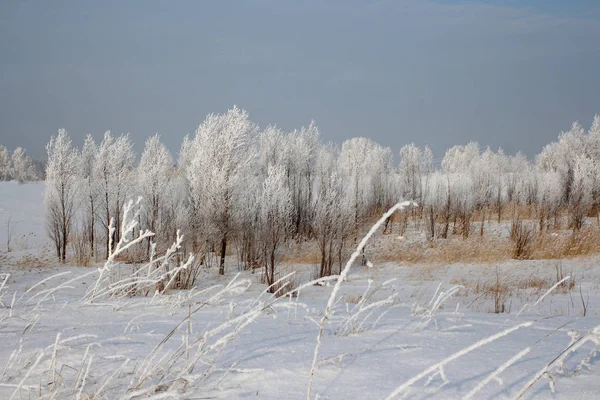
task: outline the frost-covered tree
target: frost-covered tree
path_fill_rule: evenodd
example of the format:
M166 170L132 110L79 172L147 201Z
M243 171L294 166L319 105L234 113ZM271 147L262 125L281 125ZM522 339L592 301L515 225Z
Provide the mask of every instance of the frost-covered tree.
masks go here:
M471 142L466 145L457 145L447 150L441 164L443 171L450 173L466 173L469 171L471 164L480 154L478 142Z
M0 181L7 181L11 179L12 175L12 165L9 151L6 147L0 144Z
M479 156L479 145L475 142L471 142L465 146L458 145L451 148L447 151L442 161L442 170L448 175L448 191L450 198L448 201L452 208L453 229L453 233L457 232L459 227L464 238L468 238L475 201L473 190L473 180L470 173L472 164Z
M400 156L399 170L403 192L402 190L403 197L421 203L421 181L422 177L421 168L423 164L423 154L420 148L413 143L401 147L399 154Z
M593 122L588 132L587 148L590 159L598 166L600 166L600 116L597 113L594 117ZM600 225L600 167L598 167L593 171L592 178L592 211L596 216L598 224Z
M286 167L288 182L288 186L291 191L294 210L293 214L295 218L294 229L294 234L308 235L313 212L311 205L313 200L314 172L318 150L320 146L320 132L315 122L312 120L308 127L302 127L299 131L295 131L286 136L287 145L284 146L287 163Z
M172 213L176 220L178 229L184 234L185 242L191 248L191 252L195 254L199 252L200 248L200 229L200 204L195 203L200 199L195 199L191 192L191 188L187 178L188 174L194 154L194 141L189 138L187 134L183 140L178 157L177 163L178 185L176 192L170 197L171 203ZM204 263L204 255L198 255L197 259ZM172 208L177 205L177 209Z
M313 223L313 229L315 233L320 255L320 260L319 277L328 276L333 273L333 267L337 253L340 259L345 233L348 225L354 225L354 212L353 208L348 201L343 201L349 199L344 194L344 184L337 172L332 171L326 180L322 181L317 198L315 202L315 213Z
M391 171L391 151L366 138L355 138L344 141L338 159L339 178L344 181L344 194L346 202L352 210L354 227L356 235L364 219L368 215L377 207L377 197L386 198L380 192L386 186L386 182Z
M160 140L159 135L154 135L146 141L144 150L141 156L140 162L137 169L137 177L136 182L139 195L143 197L145 216L145 223L151 231L159 234L159 217L161 220L167 203L167 198L171 191L169 185L173 167L173 160L168 150Z
M269 126L259 134L259 140L260 144L258 162L263 176L266 176L269 168L269 166L280 166L284 167L286 174L290 168L291 159L293 156L289 153L291 152L292 142L295 139L292 134L287 134L285 133L275 126ZM288 188L290 183L288 179Z
M539 231L542 232L546 230L550 227L550 222L552 218L557 218L563 194L562 189L562 184L560 175L556 172L545 172L541 170L537 170L538 184L538 188L536 201L537 209L537 216L539 223Z
M122 208L131 193L133 184L130 179L135 156L128 135L122 135L115 139L110 131L106 131L99 148L95 168L95 174L98 180L99 188L99 216L106 233L106 252L108 256L110 243L116 245L120 238L120 230L122 215ZM115 229L111 239L110 228L111 219L114 219Z
M423 192L423 203L425 212L427 219L427 223L429 239L431 240L437 237L443 238L447 238L451 215L451 198L449 190L449 180L448 175L438 171L431 173L425 182L425 186ZM442 224L440 229L436 228L438 219Z
M82 203L85 209L84 226L87 232L87 238L89 242L91 255L95 257L96 229L96 216L98 204L99 189L97 180L95 174L96 162L98 154L98 147L91 135L87 135L81 152L79 172L81 181L81 191Z
M392 177L394 173L393 162L393 156L391 148L377 145L370 154L370 180L372 196L371 197L371 207L375 210L379 210L383 208L388 209L397 201L396 191L391 189Z
M46 223L48 233L55 246L57 257L64 263L66 259L66 251L70 232L77 207L77 193L79 158L65 129L60 129L57 136L52 137L46 147L48 158L46 169L46 189L45 193Z
M502 156L495 153L488 147L485 151L471 162L470 168L470 172L473 182L474 198L475 205L480 212L481 216L480 233L483 237L485 220L489 209L494 202L498 207L500 215L501 209L502 183L503 166L502 163Z
M186 170L186 177L189 187L190 195L196 205L197 217L202 222L214 241L219 240L220 251L219 274L224 274L225 257L229 238L239 218L236 207L243 197L243 190L245 186L244 177L250 172L252 163L256 155L255 142L257 126L249 120L247 112L235 107L224 114L210 114L198 128L190 151L193 156Z
M27 155L25 150L21 147L17 147L14 151L12 155L12 178L20 182L24 182L33 180L37 179L37 174L32 159Z
M573 179L571 193L569 200L569 206L570 224L575 231L579 231L583 225L585 216L587 212L593 204L593 186L595 183L594 177L600 165L589 157L585 156L576 156L573 165Z
M285 168L281 165L277 166L271 165L268 168L267 176L264 182L260 202L259 224L261 228L259 235L260 239L266 282L270 287L276 281L275 275L277 260L277 252L278 248L285 238L292 224L292 214L293 210L291 192L286 183ZM272 287L271 292L278 288Z
M257 126L249 120L246 112L235 107L224 114L210 114L198 128L193 139L186 137L182 144L176 169L168 152L157 136L148 139L136 173L131 145L127 136L115 138L108 131L99 147L88 137L83 147L78 168L81 199L85 207L83 226L89 236L91 249L97 249L96 224L105 228L107 247L110 240L117 243L120 233L117 229L110 238L108 227L112 218L120 228L121 210L126 198L141 194L146 204L140 217L149 228L171 240L181 228L186 238L182 245L184 253L187 245L205 261L211 252L219 256L219 272L224 274L225 254L234 247L239 261L247 267L264 267L267 283L276 280L276 255L283 239L315 240L321 256L319 276L332 274L336 263L342 263L347 242L357 239L369 218L403 197L417 200L420 206L403 220L414 219L416 229L423 229L430 240L448 237L450 231L468 238L474 216L481 216L480 234L484 235L484 226L495 209L499 223L508 206L516 219L524 209L539 220L540 233L549 228L552 218L556 227L561 216L568 215L571 227L577 230L582 226L586 215L600 217L600 116L596 115L587 134L577 122L554 143L547 145L533 164L521 153L510 156L487 149L481 153L477 143L455 146L447 151L438 170L433 166L433 154L429 148L421 149L413 144L401 147L399 169L394 170L391 150L363 137L346 140L341 147L322 144L316 123L287 133L271 125L257 136ZM27 165L27 158L21 148L13 160L6 149L0 145L0 179L12 178L11 165ZM62 232L56 230L59 257L64 257ZM290 207L279 213L276 198ZM28 180L22 173L19 179Z
M555 171L559 173L562 179L563 195L563 202L567 203L569 202L573 185L575 162L576 157L586 154L586 143L585 132L583 128L578 122L574 122L570 130L559 135L558 142L554 142L544 147L537 159L537 163L542 169Z

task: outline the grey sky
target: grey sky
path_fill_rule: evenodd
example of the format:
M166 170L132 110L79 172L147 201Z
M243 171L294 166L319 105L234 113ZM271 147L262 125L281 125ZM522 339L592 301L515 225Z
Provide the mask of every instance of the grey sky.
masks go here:
M0 6L0 142L11 149L21 144L34 157L44 157L44 144L61 126L66 128L79 146L88 132L99 139L108 128L116 134L129 131L139 153L146 138L158 131L175 154L185 133L192 133L209 112L223 112L235 104L246 109L261 128L273 122L287 131L316 120L324 140L340 143L348 137L366 136L393 148L395 154L404 143L429 144L439 158L448 147L473 140L514 153L519 148L531 157L577 119L587 128L600 108L600 5L595 1L390 1L360 0L340 1L223 1L1 1Z

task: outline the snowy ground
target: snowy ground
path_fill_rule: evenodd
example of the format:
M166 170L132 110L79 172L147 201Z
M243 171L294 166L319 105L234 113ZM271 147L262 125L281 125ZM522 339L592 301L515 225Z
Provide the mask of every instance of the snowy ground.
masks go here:
M32 233L28 245L9 253L0 253L0 287L7 276L0 294L0 398L87 398L294 399L305 398L320 321L333 285L302 288L299 297L271 299L255 276L230 266L228 276L218 277L215 271L205 271L195 292L176 292L163 296L108 298L87 305L83 299L98 275L98 269L57 266L43 240L42 185L0 184L0 223L7 213L20 216L20 234ZM348 280L343 282L331 316L325 323L311 397L334 399L385 399L403 384L408 383L398 398L464 398L480 384L485 384L472 398L514 398L536 374L574 343L564 362L554 363L522 398L597 399L600 388L596 347L600 341L600 333L591 330L600 324L600 257L590 257L578 260L509 262L491 265L408 265L393 263L353 268ZM455 358L450 357L482 340L519 325L527 325ZM561 285L536 303L556 281L557 269L575 278L575 287ZM308 280L313 271L310 265L290 265L283 267L298 272L300 282ZM495 293L505 308L505 314L493 314ZM367 308L381 300L381 307ZM503 364L520 354L509 366ZM427 371L444 360L449 362ZM29 253L33 259L22 263ZM230 288L217 295L228 283Z

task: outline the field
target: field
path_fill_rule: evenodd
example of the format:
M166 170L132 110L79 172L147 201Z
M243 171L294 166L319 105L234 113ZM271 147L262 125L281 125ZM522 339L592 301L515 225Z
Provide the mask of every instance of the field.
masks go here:
M216 268L204 268L194 290L132 296L126 291L117 296L89 297L103 267L101 263L88 268L59 264L45 236L43 183L20 184L0 182L0 399L54 398L109 399L121 398L252 399L306 398L311 384L310 398L332 399L421 398L540 398L593 399L599 391L597 347L600 343L600 256L592 255L556 260L508 260L445 263L393 260L395 241L419 242L408 229L403 238L376 233L366 250L373 261L366 266L353 265L344 281L332 280L301 286L313 278L313 264L294 263L292 258L279 267L299 289L290 296L276 297L267 292L258 272L239 271L234 257L228 257L225 277L217 275ZM110 277L127 277L137 267L119 263ZM339 290L326 308L335 287Z

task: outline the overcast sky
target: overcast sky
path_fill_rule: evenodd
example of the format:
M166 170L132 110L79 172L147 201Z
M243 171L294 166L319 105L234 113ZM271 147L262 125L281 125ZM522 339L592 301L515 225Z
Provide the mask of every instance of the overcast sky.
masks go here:
M514 153L520 149L530 157L578 119L587 129L595 113L600 113L600 1L405 1L349 0L288 1L276 0L230 1L0 1L0 142L11 149L22 145L33 157L43 157L45 142L63 126L80 146L87 132L99 139L108 128L116 134L129 132L139 153L146 138L157 131L175 154L185 133L192 133L209 112L223 112L235 104L245 109L262 128L273 123L288 131L316 120L324 140L340 143L349 137L366 136L392 148L395 154L404 143L429 144L439 158L446 148L473 140Z

